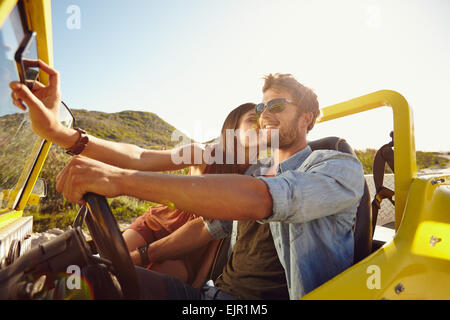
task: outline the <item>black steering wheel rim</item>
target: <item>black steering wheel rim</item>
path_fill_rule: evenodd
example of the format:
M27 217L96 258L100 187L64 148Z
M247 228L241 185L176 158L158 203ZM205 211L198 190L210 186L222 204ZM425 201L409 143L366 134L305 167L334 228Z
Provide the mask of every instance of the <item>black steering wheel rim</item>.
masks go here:
M91 234L93 240L101 257L111 261L118 281L119 281L123 294L126 299L137 299L140 293L138 280L135 267L132 261L128 250L116 220L107 202L105 197L92 193L87 193L84 196L89 212L86 216L85 222Z

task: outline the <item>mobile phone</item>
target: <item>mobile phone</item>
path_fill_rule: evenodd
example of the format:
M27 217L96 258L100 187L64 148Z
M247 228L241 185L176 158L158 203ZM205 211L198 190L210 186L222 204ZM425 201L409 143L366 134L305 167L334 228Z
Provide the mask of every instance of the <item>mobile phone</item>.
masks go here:
M28 86L30 90L33 88L35 82L38 78L39 74L38 61L37 45L36 36L36 32L32 31L27 31L25 36L16 52L15 56L15 60L18 66L19 74L20 81L24 84Z

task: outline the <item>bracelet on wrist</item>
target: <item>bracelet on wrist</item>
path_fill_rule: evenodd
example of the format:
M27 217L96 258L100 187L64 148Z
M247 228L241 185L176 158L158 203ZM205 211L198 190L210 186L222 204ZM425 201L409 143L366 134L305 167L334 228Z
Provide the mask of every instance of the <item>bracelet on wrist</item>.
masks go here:
M141 264L144 268L145 267L149 265L150 265L150 260L148 256L148 249L149 245L147 244L143 246L137 248L137 250L139 253L141 260Z
M89 141L89 138L85 130L84 130L80 128L74 128L79 134L79 136L77 140L73 146L67 149L66 148L66 153L73 156L82 153Z

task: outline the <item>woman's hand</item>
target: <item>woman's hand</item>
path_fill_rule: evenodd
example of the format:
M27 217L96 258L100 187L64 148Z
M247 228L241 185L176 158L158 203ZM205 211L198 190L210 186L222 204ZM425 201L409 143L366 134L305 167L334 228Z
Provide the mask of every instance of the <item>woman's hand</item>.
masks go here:
M36 81L31 91L27 86L19 82L11 82L10 86L12 90L12 99L14 105L25 111L27 105L28 107L32 130L38 135L45 139L53 141L58 138L58 134L60 134L61 126L58 119L59 113L59 107L61 100L61 96L58 72L40 60L35 62L30 62L29 66L34 67L38 67L49 75L49 85L46 86Z

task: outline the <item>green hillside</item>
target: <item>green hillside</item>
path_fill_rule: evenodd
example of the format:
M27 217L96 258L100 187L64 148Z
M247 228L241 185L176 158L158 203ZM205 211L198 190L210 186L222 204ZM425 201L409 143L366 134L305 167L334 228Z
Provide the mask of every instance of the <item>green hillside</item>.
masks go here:
M134 144L144 148L156 149L171 148L178 143L171 141L171 135L176 129L153 113L137 111L124 111L116 113L109 113L79 109L73 109L72 112L76 120L76 126L85 129L90 134L100 138L108 140Z
M436 167L445 167L450 166L450 160L443 154L436 152L429 152L417 151L416 154L417 169L419 170L427 168ZM373 163L375 155L378 150L372 149L366 149L364 150L355 150L356 155L361 162L363 166L364 172L366 174L372 174L373 170ZM386 173L392 173L388 165L386 163L385 170Z

